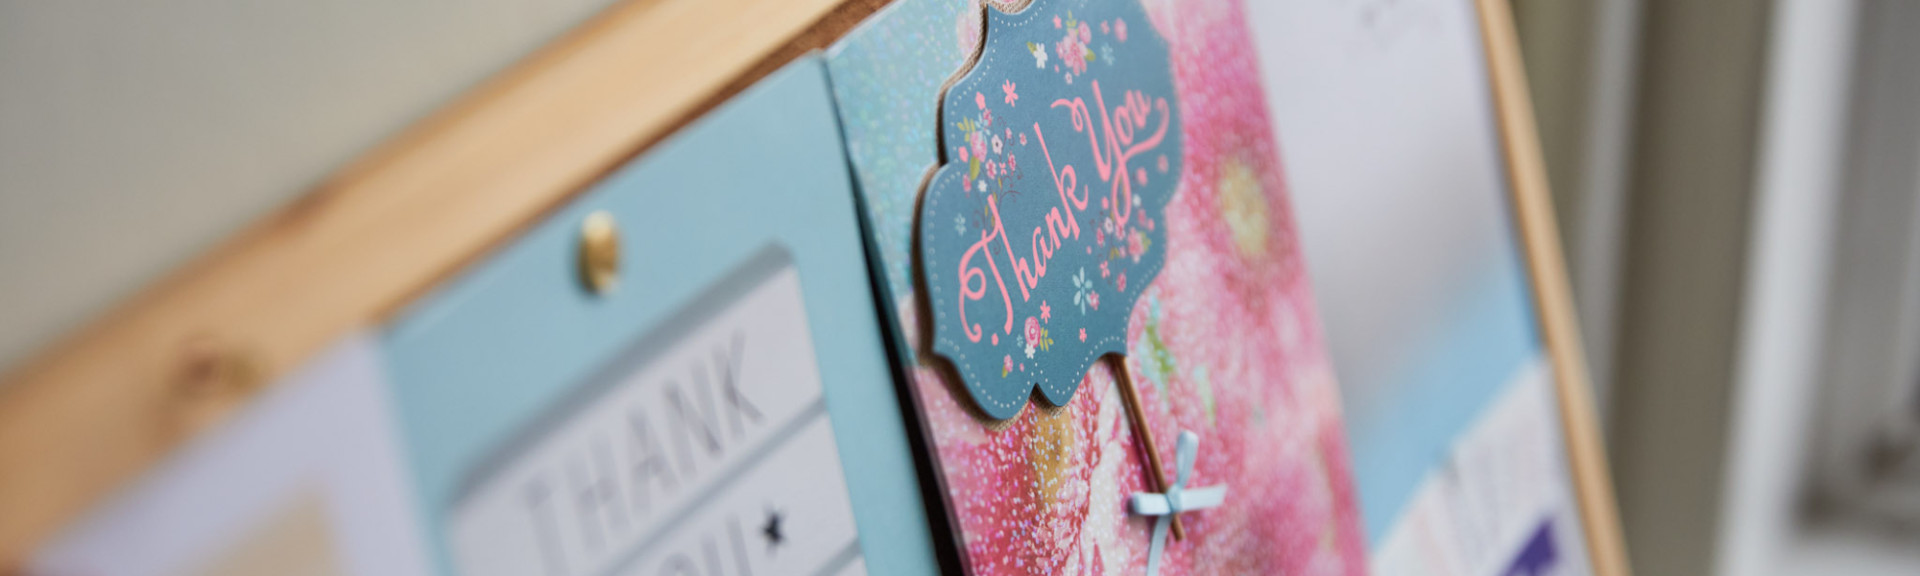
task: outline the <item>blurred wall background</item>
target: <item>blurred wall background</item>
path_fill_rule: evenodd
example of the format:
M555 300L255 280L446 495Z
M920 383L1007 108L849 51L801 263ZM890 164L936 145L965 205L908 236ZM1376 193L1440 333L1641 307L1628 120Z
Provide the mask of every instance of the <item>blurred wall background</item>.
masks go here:
M1592 361L1633 562L1639 574L1912 574L1920 571L1913 461L1917 327L1915 160L1920 158L1920 92L1914 68L1920 64L1920 4L1878 0L1641 2L1636 0L1514 1L1588 351Z
M1920 417L1920 89L1920 5L1906 0L1514 0L1572 275L1635 567L1639 574L1920 574ZM611 0L439 0L299 2L73 0L65 2L0 1L0 271L0 368L16 365L257 219L322 183L328 174L610 4Z
M237 231L323 182L330 173L601 10L614 0L347 0L320 2L221 0L131 1L127 0L0 0L0 271L0 367L7 367L89 321Z

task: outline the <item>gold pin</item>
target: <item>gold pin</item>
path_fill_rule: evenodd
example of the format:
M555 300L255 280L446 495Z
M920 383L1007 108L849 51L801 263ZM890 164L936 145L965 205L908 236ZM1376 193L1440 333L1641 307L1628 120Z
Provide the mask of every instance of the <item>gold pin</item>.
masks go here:
M164 412L163 433L175 438L187 437L219 420L257 393L265 383L265 370L257 356L211 335L201 334L186 339L181 346L179 366L172 375L172 406Z
M579 259L581 279L588 289L596 294L605 295L617 287L620 249L618 229L613 216L605 210L591 213L585 219L581 228Z

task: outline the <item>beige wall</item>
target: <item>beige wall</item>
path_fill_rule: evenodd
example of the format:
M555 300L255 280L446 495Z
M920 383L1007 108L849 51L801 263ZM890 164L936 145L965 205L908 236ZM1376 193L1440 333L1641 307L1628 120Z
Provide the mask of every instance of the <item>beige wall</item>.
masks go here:
M86 322L252 221L310 188L333 170L599 10L612 0L170 0L0 0L0 372Z

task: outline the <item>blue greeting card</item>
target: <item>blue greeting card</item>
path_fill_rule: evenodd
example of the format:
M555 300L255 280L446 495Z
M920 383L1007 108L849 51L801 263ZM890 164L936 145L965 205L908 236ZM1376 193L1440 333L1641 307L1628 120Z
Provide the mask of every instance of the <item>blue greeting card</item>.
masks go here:
M930 529L869 283L852 189L823 63L805 56L612 174L505 248L399 315L384 338L430 541L448 574L935 574ZM617 287L599 294L584 286L579 272L582 226L590 217L612 221L619 238Z

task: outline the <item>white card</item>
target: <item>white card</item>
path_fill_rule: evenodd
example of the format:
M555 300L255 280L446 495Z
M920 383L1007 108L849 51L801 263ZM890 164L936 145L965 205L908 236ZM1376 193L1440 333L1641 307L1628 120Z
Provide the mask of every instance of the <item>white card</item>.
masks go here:
M109 576L161 576L271 573L313 575L430 575L409 482L401 458L377 342L369 335L356 333L264 393L235 418L198 439L124 493L108 501L41 550L32 562L31 574Z
M851 506L826 410L797 271L790 264L758 279L736 299L708 313L685 315L648 337L597 382L524 433L472 476L449 515L450 552L461 573L470 576L525 575L683 574L693 576L859 573L861 559Z

